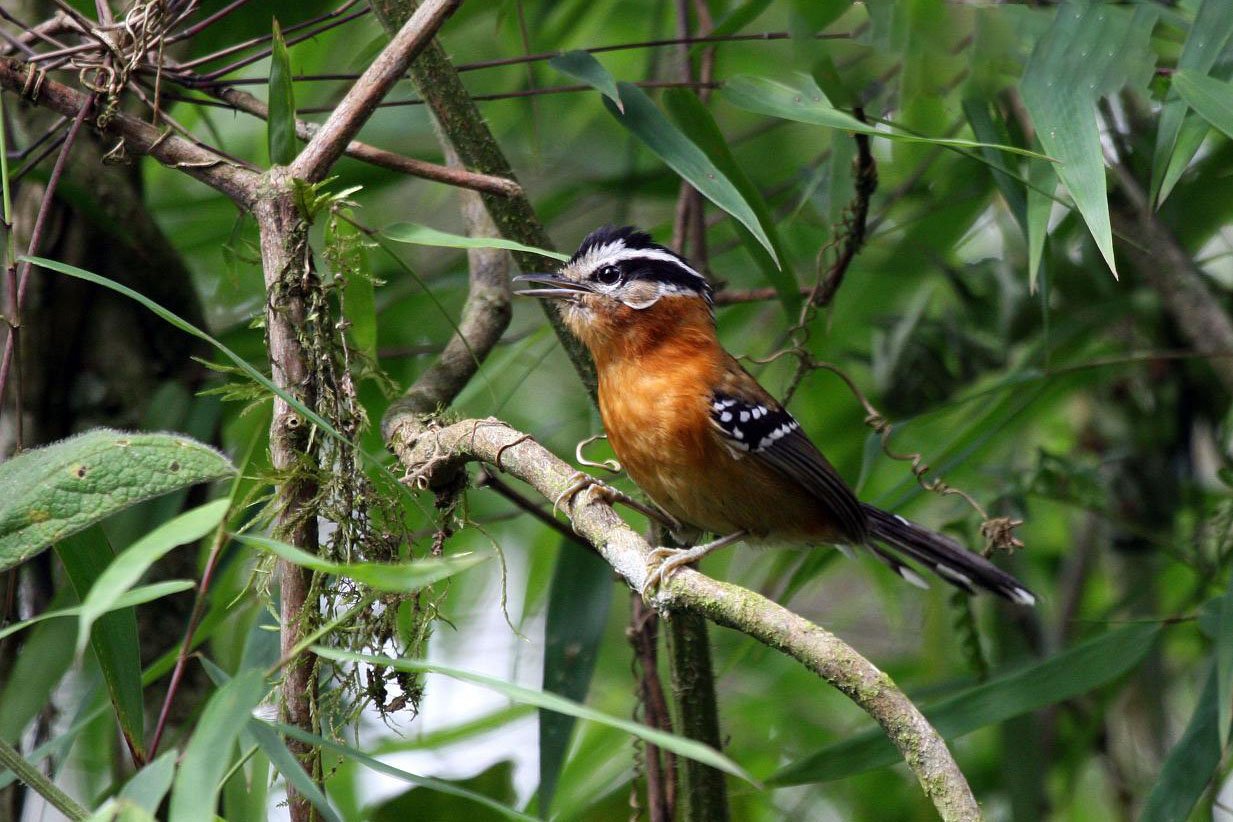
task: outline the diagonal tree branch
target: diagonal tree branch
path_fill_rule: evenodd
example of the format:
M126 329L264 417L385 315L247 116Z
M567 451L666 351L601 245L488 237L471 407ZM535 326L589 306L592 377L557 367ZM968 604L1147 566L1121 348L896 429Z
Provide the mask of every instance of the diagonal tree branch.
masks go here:
M979 820L980 811L964 778L941 736L886 674L833 634L754 592L710 578L692 569L682 569L651 599L659 609L683 609L742 632L794 658L849 697L884 728L944 820ZM546 499L555 499L574 483L575 470L542 446L497 419L467 420L445 427L419 425L405 417L389 433L389 443L407 471L407 480L421 489L455 481L467 461L479 461L505 471L531 485ZM577 495L562 507L570 517L575 531L593 545L633 590L646 596L650 545L623 522L610 505L589 495Z
M243 208L251 210L254 204L257 173L252 169L236 164L206 150L181 137L159 129L130 115L118 112L108 119L102 132L121 141L116 147L130 154L147 154L163 164L184 172L225 194ZM0 57L0 88L16 92L51 110L67 117L75 117L90 96L46 77L42 71L32 64L16 58ZM88 118L89 125L98 127L96 112Z
M324 178L386 94L404 75L414 59L432 40L439 28L460 4L462 0L428 0L405 23L337 105L326 121L291 165L293 177L316 183Z

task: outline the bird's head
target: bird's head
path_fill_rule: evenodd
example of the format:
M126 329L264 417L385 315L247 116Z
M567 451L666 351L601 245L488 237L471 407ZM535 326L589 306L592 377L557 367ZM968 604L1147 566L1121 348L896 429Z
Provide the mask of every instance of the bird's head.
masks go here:
M571 331L594 351L605 342L687 316L701 316L711 320L713 291L708 281L682 257L651 239L650 235L630 227L605 226L594 231L585 238L578 250L557 274L527 274L514 279L538 286L515 293L558 301L564 321Z

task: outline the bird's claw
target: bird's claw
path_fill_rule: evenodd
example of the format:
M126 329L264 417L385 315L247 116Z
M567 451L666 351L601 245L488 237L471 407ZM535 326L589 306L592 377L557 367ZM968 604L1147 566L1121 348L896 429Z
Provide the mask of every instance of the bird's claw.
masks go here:
M737 531L707 543L687 548L658 547L652 550L647 558L648 572L643 591L644 598L651 598L662 585L669 581L673 574L681 567L694 564L714 551L746 536L746 531Z
M566 502L572 502L577 495L584 492L591 496L583 500L584 504L599 499L611 504L620 503L658 522L673 533L680 533L684 526L668 513L656 507L650 506L612 486L581 471L572 474L570 484L558 495L553 504L552 512L554 516L559 508Z

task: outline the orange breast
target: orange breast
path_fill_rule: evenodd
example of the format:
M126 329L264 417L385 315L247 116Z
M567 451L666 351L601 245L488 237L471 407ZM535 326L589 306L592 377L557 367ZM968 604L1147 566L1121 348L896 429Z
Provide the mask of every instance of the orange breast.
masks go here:
M735 455L726 448L710 422L711 391L723 360L692 339L662 345L637 357L599 358L599 405L610 443L629 476L655 503L683 522L720 535L738 530L788 540L827 541L830 530L816 501L793 483L748 455Z

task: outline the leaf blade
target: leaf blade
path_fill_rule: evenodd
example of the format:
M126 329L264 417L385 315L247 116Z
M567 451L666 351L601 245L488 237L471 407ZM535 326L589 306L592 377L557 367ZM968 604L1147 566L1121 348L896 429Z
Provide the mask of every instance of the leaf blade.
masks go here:
M69 536L126 507L185 486L216 479L235 472L227 458L215 450L185 437L167 434L135 434L100 428L36 449L28 450L0 465L0 571L14 567L58 540Z
M526 245L503 238L493 238L473 237L445 232L424 225L407 222L398 222L386 227L380 233L389 240L401 243L460 249L491 248L535 254L562 262L569 261L569 256L557 252Z

